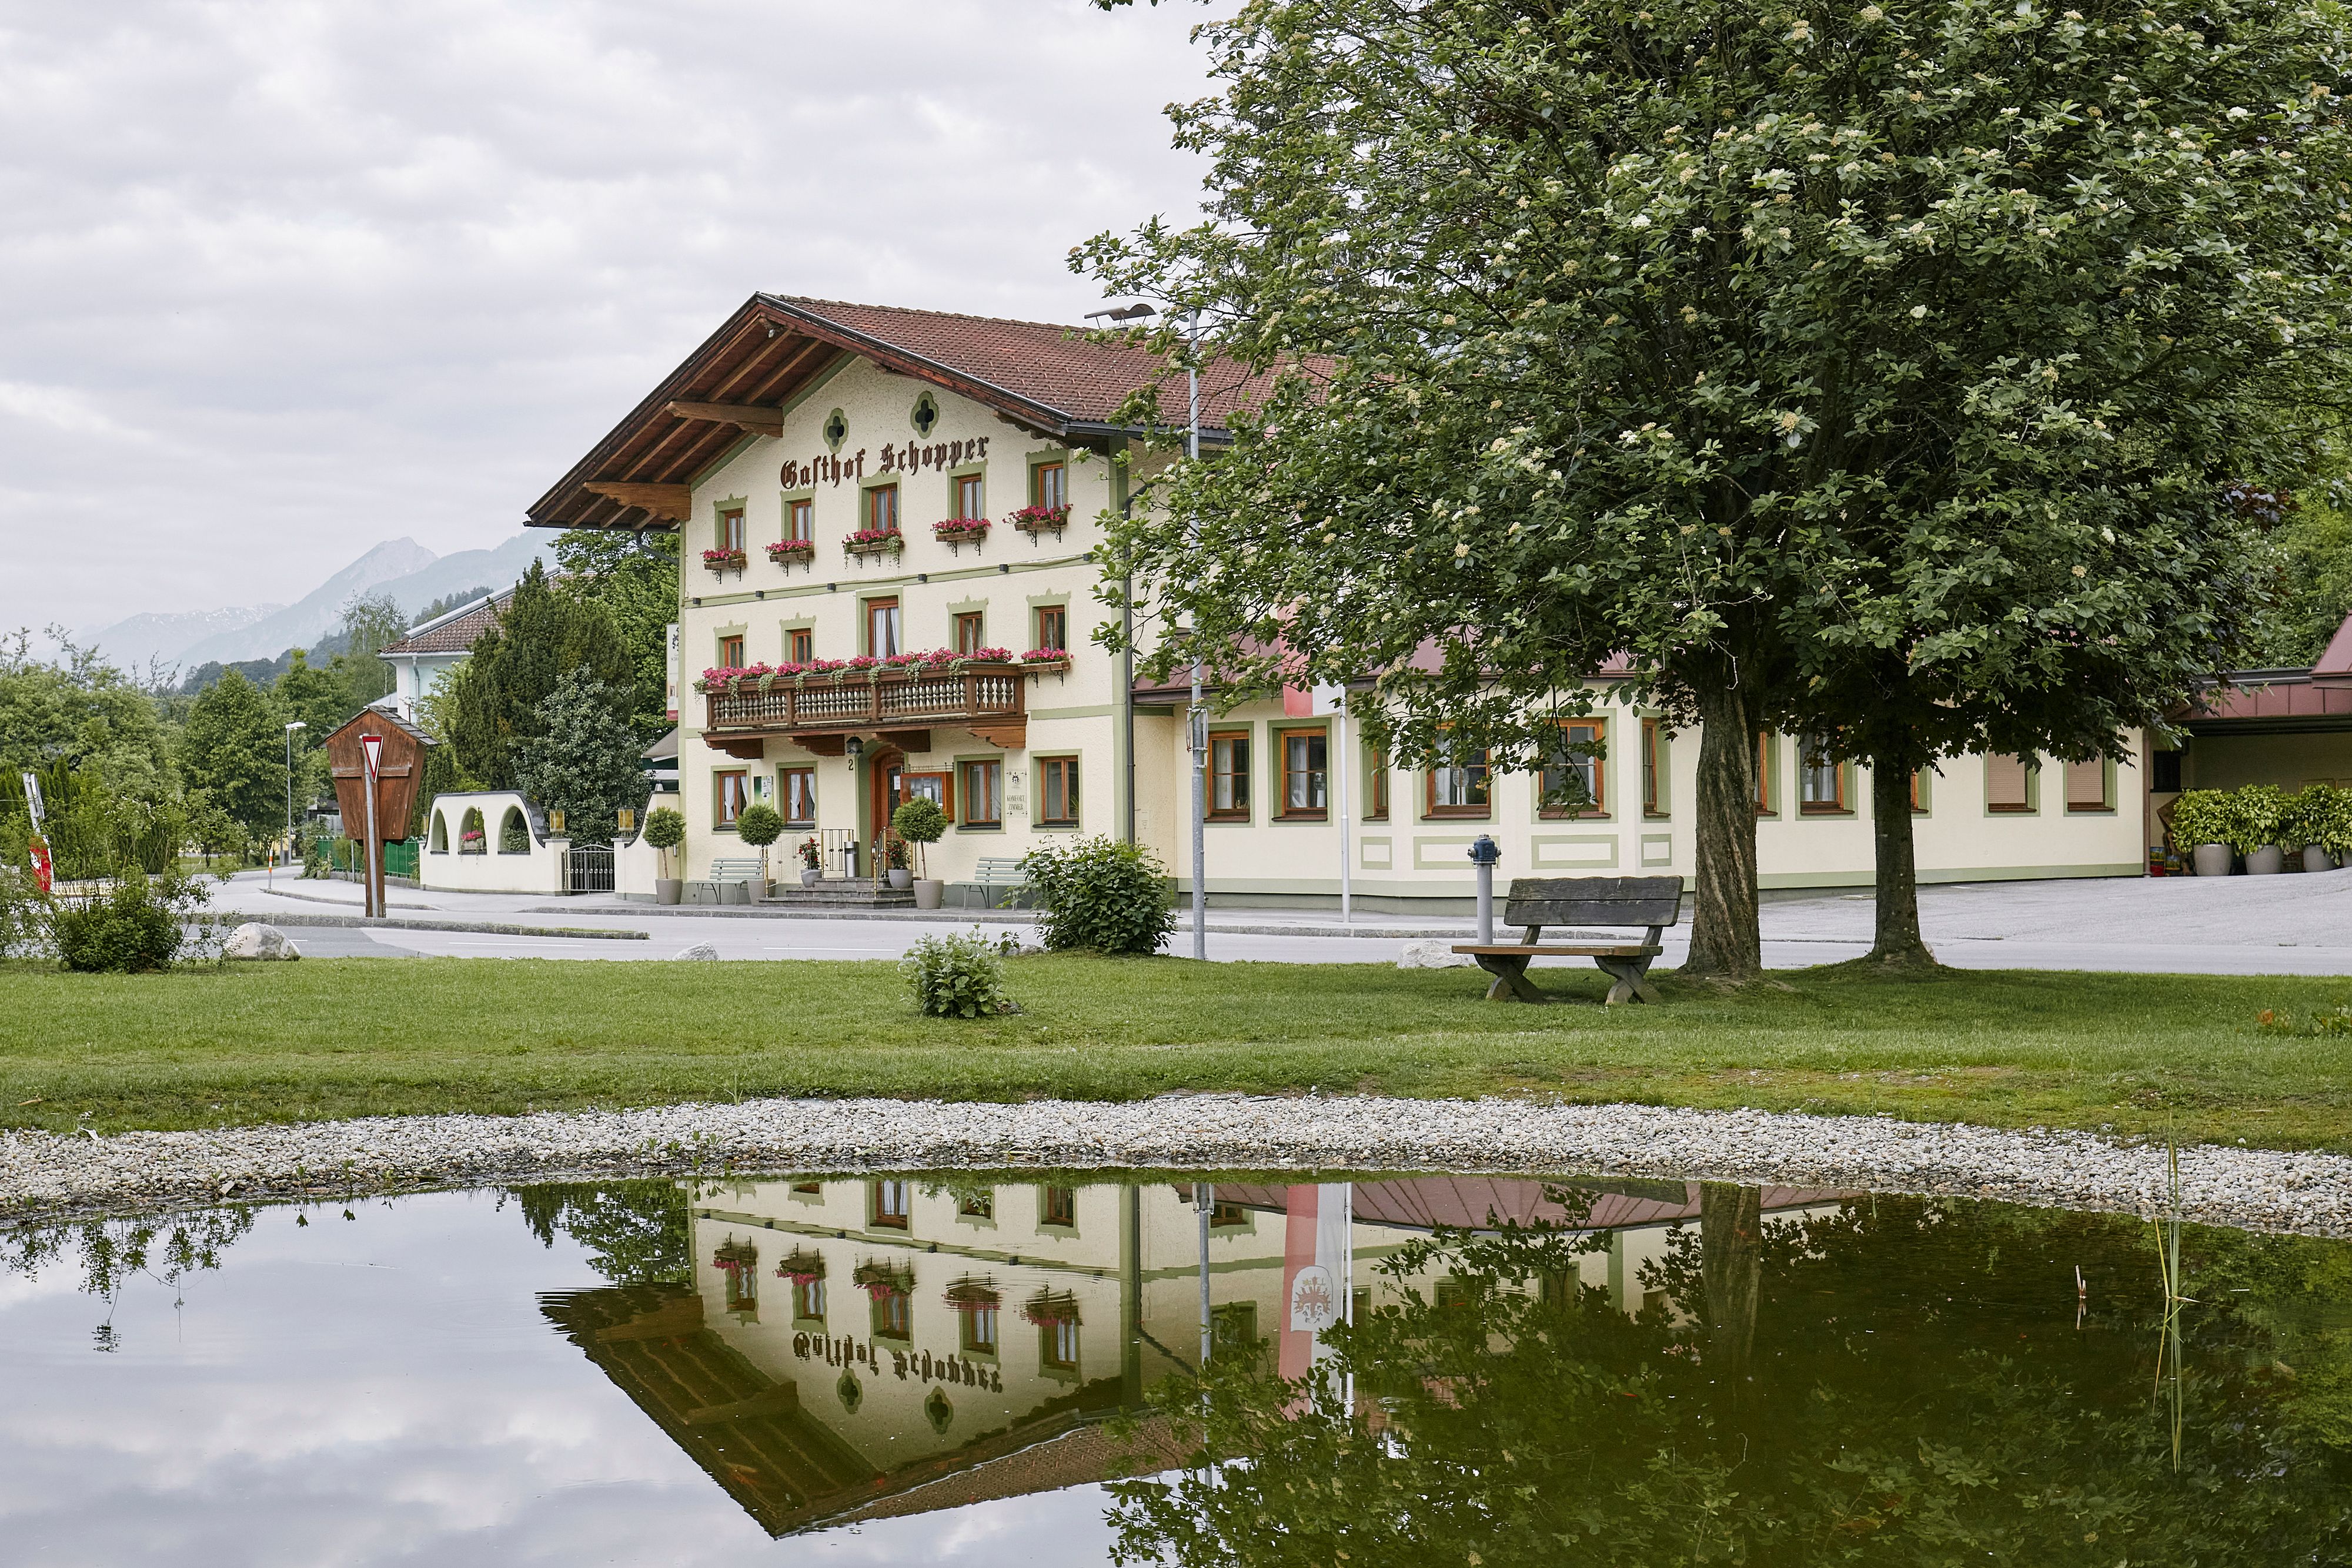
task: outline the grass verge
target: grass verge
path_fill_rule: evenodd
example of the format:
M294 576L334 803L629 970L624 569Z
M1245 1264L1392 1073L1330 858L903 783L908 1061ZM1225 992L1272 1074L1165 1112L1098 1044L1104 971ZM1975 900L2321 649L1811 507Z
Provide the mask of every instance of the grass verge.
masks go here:
M1022 1015L974 1022L926 1019L911 1010L891 963L614 963L443 958L406 962L319 959L138 977L89 977L0 966L0 1126L182 1128L387 1113L610 1107L770 1095L1136 1098L1174 1090L1534 1095L1575 1101L1863 1113L2005 1125L2038 1124L2352 1153L2352 1036L2288 1037L2258 1028L2262 1009L2312 1014L2345 1001L2352 981L2314 978L1958 971L1900 979L1833 967L1781 974L1779 985L1728 996L1664 976L1664 1007L1601 1009L1598 973L1539 970L1545 987L1581 1005L1533 1008L1484 1002L1482 975L1371 966L1233 964L1047 955L1009 965Z

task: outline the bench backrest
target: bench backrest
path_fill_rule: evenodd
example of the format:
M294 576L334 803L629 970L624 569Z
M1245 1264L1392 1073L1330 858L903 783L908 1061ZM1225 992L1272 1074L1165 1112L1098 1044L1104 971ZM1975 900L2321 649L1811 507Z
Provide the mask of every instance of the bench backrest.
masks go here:
M1517 878L1511 883L1502 924L1517 926L1575 926L1579 925L1667 926L1678 924L1684 879L1679 876L1646 877Z
M1017 882L1025 880L1025 874L1020 869L1020 859L1014 858L983 857L977 862L977 879L982 883L1003 882Z
M755 858L715 858L711 862L711 880L718 882L751 880L759 874L761 862Z

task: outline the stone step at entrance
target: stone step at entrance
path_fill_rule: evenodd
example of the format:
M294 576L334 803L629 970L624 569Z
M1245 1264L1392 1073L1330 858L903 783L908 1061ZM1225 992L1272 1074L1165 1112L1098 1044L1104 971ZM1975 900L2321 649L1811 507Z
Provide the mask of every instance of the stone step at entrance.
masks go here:
M761 902L772 905L796 908L911 909L915 904L912 890L893 890L866 878L821 878L814 886L804 887L796 882L772 881L771 895Z

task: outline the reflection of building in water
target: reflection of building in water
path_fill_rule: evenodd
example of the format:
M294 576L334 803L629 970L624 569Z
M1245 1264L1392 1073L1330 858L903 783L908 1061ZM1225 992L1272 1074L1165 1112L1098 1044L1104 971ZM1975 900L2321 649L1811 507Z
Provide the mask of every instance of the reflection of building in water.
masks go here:
M543 1310L657 1423L772 1534L1049 1490L1121 1474L1126 1450L1101 1432L1102 1418L1139 1404L1147 1385L1199 1362L1202 1267L1220 1343L1271 1343L1287 1376L1311 1364L1316 1326L1365 1310L1406 1289L1444 1298L1443 1263L1423 1278L1392 1279L1376 1265L1431 1228L1560 1224L1607 1234L1607 1246L1583 1259L1581 1279L1630 1313L1644 1307L1643 1267L1664 1257L1668 1230L1699 1215L1698 1188L1679 1183L1580 1183L1580 1213L1555 1201L1561 1183L1444 1176L1300 1186L1220 1183L1211 1188L1205 1246L1190 1184L1027 1185L975 1180L822 1179L697 1186L690 1227L697 1285L619 1287L546 1297ZM1766 1214L1836 1204L1842 1194L1765 1188Z

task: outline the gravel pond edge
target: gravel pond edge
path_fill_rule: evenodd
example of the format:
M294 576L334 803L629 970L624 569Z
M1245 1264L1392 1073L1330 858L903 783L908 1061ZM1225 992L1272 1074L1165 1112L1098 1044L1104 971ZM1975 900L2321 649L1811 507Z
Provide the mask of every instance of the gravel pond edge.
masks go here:
M1467 1172L1728 1181L1966 1197L2041 1206L2151 1215L2170 1210L2165 1147L2085 1134L1754 1111L1708 1112L1631 1104L1567 1105L1510 1099L1441 1100L1192 1094L1127 1103L773 1099L604 1112L391 1117L185 1132L0 1134L0 1225L263 1202L576 1179L975 1167ZM2352 1156L2199 1145L2179 1151L2179 1214L2194 1222L2326 1237L2352 1237Z

